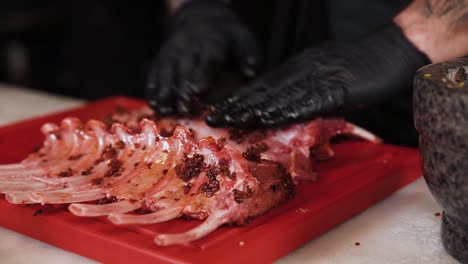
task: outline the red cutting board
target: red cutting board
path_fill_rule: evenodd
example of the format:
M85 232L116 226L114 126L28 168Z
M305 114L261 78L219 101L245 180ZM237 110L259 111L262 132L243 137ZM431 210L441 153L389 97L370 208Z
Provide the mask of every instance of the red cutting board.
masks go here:
M196 220L177 220L149 226L118 227L106 222L106 218L85 218L77 217L66 211L66 206L25 206L9 204L0 195L0 225L7 228L84 256L106 263L155 263L159 262L182 263L210 263L214 262L233 263L269 263L285 255L309 241L381 200L421 176L418 150L383 144L376 144L352 139L339 141L332 144L337 156L329 160L318 164L319 182L300 184L295 198L281 205L243 227L222 227L210 235L187 246L159 247L153 243L153 237L159 232L169 233L184 231L200 223ZM133 108L142 106L144 102L123 97L113 97L68 111L37 118L6 126L0 128L0 164L18 162L36 147L41 145L43 138L39 130L42 124L49 121L56 122L67 116L76 116L84 120L92 118L102 118L117 107Z

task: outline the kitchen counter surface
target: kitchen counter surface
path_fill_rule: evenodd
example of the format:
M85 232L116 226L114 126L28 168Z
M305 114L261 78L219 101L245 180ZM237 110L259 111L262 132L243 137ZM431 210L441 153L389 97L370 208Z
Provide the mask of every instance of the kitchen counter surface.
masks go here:
M291 263L361 263L406 263L410 264L427 263L458 263L445 252L441 244L440 233L441 209L430 194L423 179L421 178L381 202L298 249L276 262L280 264ZM19 87L0 84L0 126L9 123L77 106L85 101L45 93ZM49 263L72 263L83 264L96 262L89 259L0 227L0 263Z

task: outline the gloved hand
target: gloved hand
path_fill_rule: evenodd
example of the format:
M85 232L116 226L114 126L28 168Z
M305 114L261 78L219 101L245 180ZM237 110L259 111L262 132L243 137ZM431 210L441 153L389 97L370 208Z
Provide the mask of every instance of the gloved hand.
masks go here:
M403 89L411 87L414 72L420 67L429 63L429 59L412 45L396 25L392 24L359 41L348 43L330 43L309 49L268 74L243 87L225 100L215 105L213 112L205 118L210 126L257 127L277 126L307 120L317 116L333 112L341 108L346 108L384 98Z
M149 105L162 115L177 114L186 114L195 112L202 102L214 80L218 79L223 70L234 68L247 73L253 71L258 62L257 44L253 35L241 22L237 16L225 2L218 0L191 0L179 9L172 18L171 31L169 38L162 47L153 63L149 73L147 85L147 97Z

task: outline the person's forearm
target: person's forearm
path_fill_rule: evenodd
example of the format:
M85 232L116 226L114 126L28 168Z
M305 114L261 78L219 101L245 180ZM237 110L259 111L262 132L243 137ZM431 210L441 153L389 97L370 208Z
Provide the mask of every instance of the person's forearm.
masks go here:
M468 54L468 0L414 0L411 4L394 18L394 22L401 27L407 38L420 50L428 56L433 63L440 62L464 56Z

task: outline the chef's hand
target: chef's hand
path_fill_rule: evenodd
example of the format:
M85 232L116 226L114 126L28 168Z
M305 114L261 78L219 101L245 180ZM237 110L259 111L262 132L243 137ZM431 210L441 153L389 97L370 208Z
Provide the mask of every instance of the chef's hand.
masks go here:
M273 126L302 121L335 111L339 109L383 99L403 89L411 86L414 72L420 67L426 64L444 61L468 55L468 0L432 0L413 0L411 4L394 18L394 24L382 29L359 41L352 43L331 43L307 50L276 70L247 86L243 87L231 97L215 105L215 110L206 119L211 126L235 126L240 127Z
M235 69L246 74L251 73L258 63L257 44L253 35L245 26L227 4L219 0L191 0L178 9L172 18L170 38L163 45L154 61L149 73L147 85L147 97L149 105L162 115L177 114L183 115L195 112L203 102L204 97L215 79L216 81L226 69Z
M309 49L289 61L270 73L241 88L236 93L225 100L215 105L214 110L206 119L208 124L214 126L259 127L275 126L308 120L314 117L336 111L338 109L373 101L384 98L401 89L410 87L414 72L420 67L428 63L428 58L412 45L405 37L398 26L392 24L359 41L351 43L329 43Z

